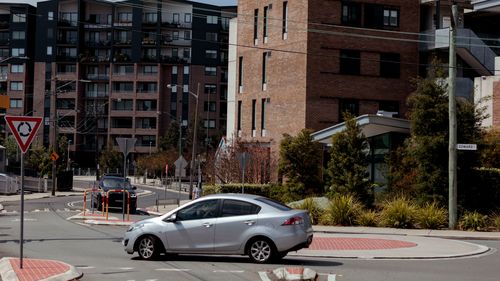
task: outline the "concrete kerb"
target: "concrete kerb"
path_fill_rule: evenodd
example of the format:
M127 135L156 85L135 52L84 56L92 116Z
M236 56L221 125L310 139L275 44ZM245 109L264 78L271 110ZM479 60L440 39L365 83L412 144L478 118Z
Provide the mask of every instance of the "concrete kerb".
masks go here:
M10 261L8 257L3 257L5 258L0 259L0 277L2 280L11 281L19 281L19 280L14 270L11 265Z

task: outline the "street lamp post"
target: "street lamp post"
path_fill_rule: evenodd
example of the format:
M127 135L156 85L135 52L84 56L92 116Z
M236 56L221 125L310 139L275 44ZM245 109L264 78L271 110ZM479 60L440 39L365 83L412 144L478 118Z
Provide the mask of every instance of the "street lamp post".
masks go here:
M200 83L198 83L197 88L197 92L196 94L190 91L188 91L189 94L196 98L195 111L193 134L192 147L192 154L190 164L190 180L189 195L189 199L192 199L193 185L193 178L194 164L196 152L196 146L198 115L199 93ZM183 89L178 85L174 85L168 84L166 87L171 88L175 87ZM179 154L181 154L181 151L179 151ZM178 137L181 138L181 135ZM181 133L181 128L180 131Z

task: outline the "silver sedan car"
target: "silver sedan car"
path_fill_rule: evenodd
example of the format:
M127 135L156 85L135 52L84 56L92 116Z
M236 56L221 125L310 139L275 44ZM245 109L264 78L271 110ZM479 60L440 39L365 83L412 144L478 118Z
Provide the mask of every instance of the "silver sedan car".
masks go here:
M248 255L254 262L263 263L282 258L290 251L296 251L309 246L312 241L313 233L309 217L307 211L291 209L287 206L268 198L255 195L241 194L218 194L203 197L175 209L161 216L147 219L132 224L128 229L122 242L127 253L132 254L136 251L142 259L155 259L160 253L173 254L213 254Z

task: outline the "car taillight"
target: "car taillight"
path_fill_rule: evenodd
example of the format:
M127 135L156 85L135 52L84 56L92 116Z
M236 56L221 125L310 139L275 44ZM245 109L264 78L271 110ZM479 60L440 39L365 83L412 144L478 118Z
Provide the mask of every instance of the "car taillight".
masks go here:
M295 216L295 217L290 218L286 220L285 221L282 225L297 225L302 224L304 223L303 218L299 216Z

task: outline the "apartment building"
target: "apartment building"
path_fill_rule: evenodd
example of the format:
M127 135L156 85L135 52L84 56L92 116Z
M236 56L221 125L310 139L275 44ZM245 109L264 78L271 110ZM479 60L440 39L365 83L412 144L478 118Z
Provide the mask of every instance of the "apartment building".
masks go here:
M97 155L109 142L117 147L116 137L136 137L135 156L156 151L160 137L164 135L172 122L181 122L184 133L194 124L194 114L197 109L200 122L208 135L206 142L221 135L225 127L225 101L227 94L227 47L228 21L225 16L234 14L236 7L221 7L185 1L138 1L53 0L38 3L37 10L36 48L34 68L34 115L44 117L44 126L40 133L44 144L50 144L50 132L55 127L51 115L51 98L55 97L58 135L67 137L70 142L70 150L80 167L94 167ZM195 108L197 94L199 99L199 109Z
M394 117L404 117L407 110L405 101L413 89L410 80L418 75L419 61L418 36L420 24L420 1L387 0L383 1L359 0L355 1L334 1L304 0L294 1L272 0L268 1L240 0L238 4L237 37L237 47L235 60L234 91L235 108L234 131L228 132L228 136L239 137L244 141L258 143L270 149L271 153L276 153L283 134L296 135L302 128L309 128L316 131L343 122L342 112L348 111L355 115L374 114L378 111L393 112Z
M0 3L0 95L8 98L8 108L0 110L9 115L22 115L32 111L33 86L33 73L34 39L31 35L34 34L35 22L35 7L27 4L11 3ZM5 123L3 118L0 117L1 131L5 133Z

